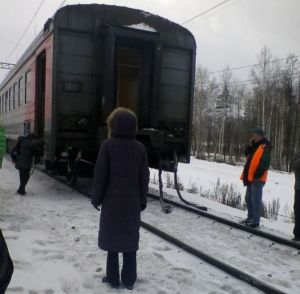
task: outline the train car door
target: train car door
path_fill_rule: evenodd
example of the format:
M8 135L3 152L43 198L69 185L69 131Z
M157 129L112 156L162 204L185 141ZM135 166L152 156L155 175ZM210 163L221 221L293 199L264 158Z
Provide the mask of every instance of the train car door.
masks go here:
M44 51L37 57L36 62L36 83L35 116L35 132L38 137L41 138L44 136L44 130L45 122L44 124L45 116L45 100L46 78L46 52Z
M149 127L150 121L151 105L155 92L158 76L155 72L156 56L155 52L157 47L159 35L156 33L131 29L110 27L106 39L104 59L105 72L104 93L103 97L105 102L107 111L106 116L114 108L119 106L129 108L137 114L140 127Z

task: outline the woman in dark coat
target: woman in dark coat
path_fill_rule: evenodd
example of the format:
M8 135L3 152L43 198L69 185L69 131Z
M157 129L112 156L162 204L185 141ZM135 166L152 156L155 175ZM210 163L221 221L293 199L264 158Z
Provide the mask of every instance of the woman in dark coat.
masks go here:
M99 248L108 251L106 271L106 276L102 282L107 282L113 287L119 287L120 282L119 271L118 253L123 253L123 267L121 273L121 280L126 288L132 289L137 277L136 266L136 252L139 247L139 231L141 218L139 213L146 208L149 179L149 173L146 150L142 144L135 139L137 127L137 120L135 114L130 110L123 108L117 108L112 112L107 121L109 132L109 138L102 143L98 156L94 172L92 199L92 203L96 209L101 205L101 211L99 237L98 242Z

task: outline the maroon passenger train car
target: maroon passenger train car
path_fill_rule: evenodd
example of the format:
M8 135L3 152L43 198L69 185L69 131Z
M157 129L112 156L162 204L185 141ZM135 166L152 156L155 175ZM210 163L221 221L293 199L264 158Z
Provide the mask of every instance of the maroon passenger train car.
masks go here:
M107 135L105 119L116 106L126 106L136 112L139 122L138 139L144 143L148 151L150 167L158 168L161 163L163 170L173 170L175 153L180 162L190 162L190 144L196 45L193 35L186 29L164 18L139 10L116 6L92 4L67 6L58 10L55 15L46 22L43 29L5 79L0 86L0 122L6 129L8 144L11 148L18 136L33 132L45 139L44 159L47 168L57 170L61 173L73 175L75 170L83 175L88 172L87 166L92 166L100 143Z

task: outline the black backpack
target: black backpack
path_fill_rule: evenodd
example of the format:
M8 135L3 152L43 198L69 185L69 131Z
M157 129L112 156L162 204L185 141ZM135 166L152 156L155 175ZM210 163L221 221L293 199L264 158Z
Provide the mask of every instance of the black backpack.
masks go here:
M10 155L13 162L15 163L19 160L18 159L20 153L20 149L21 143L23 139L23 138L21 135L18 139L16 144L14 148L11 150Z

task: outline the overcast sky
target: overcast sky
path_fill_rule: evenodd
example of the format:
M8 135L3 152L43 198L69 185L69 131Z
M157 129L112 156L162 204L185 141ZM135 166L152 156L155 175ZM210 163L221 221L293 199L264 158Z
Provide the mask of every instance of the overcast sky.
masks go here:
M225 4L194 20L185 25L194 35L197 43L197 63L206 67L211 71L221 70L227 66L234 67L256 63L258 55L262 47L266 46L270 49L273 56L283 58L292 53L300 56L300 35L299 31L300 25L300 0L230 0ZM59 0L45 0L40 10L22 41L11 57L7 59L40 4L42 0L0 0L0 34L1 38L0 55L0 61L15 63L36 35L42 28L46 20L53 15L63 1ZM112 4L140 9L157 14L179 24L204 11L224 1L222 0L118 0L105 1L67 0L65 5L83 3L97 3ZM233 71L235 79L240 80L247 78L249 69ZM7 71L0 69L0 81Z

